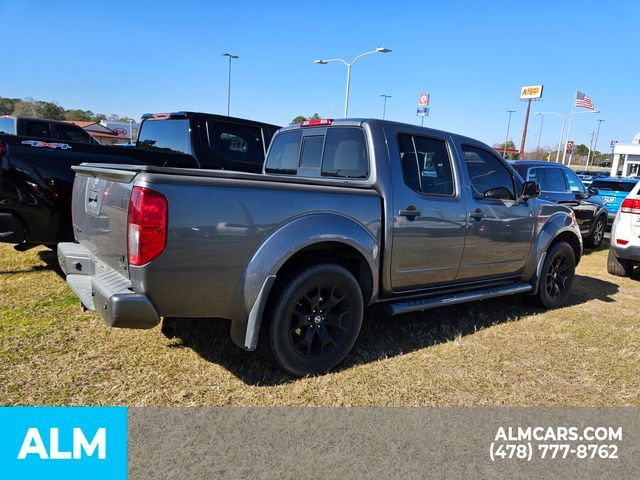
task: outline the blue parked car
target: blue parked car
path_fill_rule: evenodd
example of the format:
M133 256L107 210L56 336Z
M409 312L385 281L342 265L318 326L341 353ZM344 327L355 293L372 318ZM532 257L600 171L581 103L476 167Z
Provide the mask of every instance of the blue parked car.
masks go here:
M590 187L597 188L599 192L599 196L607 209L608 213L608 224L612 224L623 200L638 182L638 178L612 177L596 178L592 183Z

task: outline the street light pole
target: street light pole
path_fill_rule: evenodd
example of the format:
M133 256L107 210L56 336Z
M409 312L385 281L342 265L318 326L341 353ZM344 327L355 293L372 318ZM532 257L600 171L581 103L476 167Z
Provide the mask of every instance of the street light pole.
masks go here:
M593 150L594 157L595 155L596 150L597 152L597 146L600 128L601 127L601 123L605 121L602 119L597 119L598 124ZM589 163L589 158L588 161Z
M350 81L351 69L352 65L356 63L359 59L365 56L377 53L388 53L393 50L382 47L375 49L377 50L362 53L357 56L350 62L345 61L344 59L338 58L324 60L320 59L315 60L314 63L318 64L323 65L328 63L337 61L343 63L347 68L347 72L346 91L345 96L344 115L345 119L348 115L348 109L350 89Z
M230 105L231 85L231 65L232 59L237 59L240 57L226 52L221 55L228 57L228 87L227 110L227 116L230 116Z
M536 155L538 158L539 160L539 152L541 135L543 127L544 119L544 115L542 115L538 138L537 146L536 151Z
M381 94L380 96L384 98L383 110L383 114L382 118L384 121L386 114L386 109L387 99L392 97L389 95Z
M508 114L509 112L507 130L505 140L503 147L503 157L507 158L506 157L506 145L508 141L510 125L511 117L515 110L507 110Z

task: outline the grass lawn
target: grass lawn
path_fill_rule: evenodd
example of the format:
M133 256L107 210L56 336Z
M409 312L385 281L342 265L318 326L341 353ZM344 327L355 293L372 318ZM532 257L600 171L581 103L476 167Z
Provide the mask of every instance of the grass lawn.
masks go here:
M259 354L242 351L231 342L226 321L198 319L178 321L175 338L165 338L158 327L151 330L109 329L95 313L81 311L77 300L55 268L55 254L44 247L20 253L0 243L0 405L185 405L285 406L294 405L329 406L462 406L485 405L540 406L640 406L640 274L626 280L606 274L606 249L586 254L579 266L573 293L567 307L547 312L527 306L516 296L389 318L375 308L366 312L364 327L354 351L338 370L319 377L294 379L282 373Z

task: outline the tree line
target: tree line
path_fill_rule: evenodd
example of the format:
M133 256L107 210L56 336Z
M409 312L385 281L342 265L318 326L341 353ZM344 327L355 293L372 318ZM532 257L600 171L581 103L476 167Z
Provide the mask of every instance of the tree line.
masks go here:
M54 120L83 121L99 122L104 120L125 122L136 121L129 117L112 114L108 115L101 113L95 113L91 110L71 109L65 109L56 102L43 101L30 98L23 99L0 97L0 115L11 115Z
M555 161L557 154L557 147L544 146L540 146L540 148L527 151L524 154L524 159L544 160ZM572 164L579 165L585 165L587 157L589 153L589 147L583 144L578 144L573 146L573 153ZM611 161L611 154L593 150L590 155L590 163L596 165L602 162ZM496 143L492 146L497 152L501 153L505 147L508 149L517 149L515 144L511 139L505 143ZM505 157L509 160L519 159L518 154L507 153ZM561 159L563 154L561 150L560 157Z

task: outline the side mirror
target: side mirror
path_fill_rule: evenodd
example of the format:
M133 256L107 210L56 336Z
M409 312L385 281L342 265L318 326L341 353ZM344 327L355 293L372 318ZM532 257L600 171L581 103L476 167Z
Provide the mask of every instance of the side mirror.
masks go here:
M523 183L521 199L525 201L534 198L539 197L541 192L540 185L536 182L532 181L528 181Z
M599 195L599 189L594 187L589 186L587 189L588 193L591 195Z

